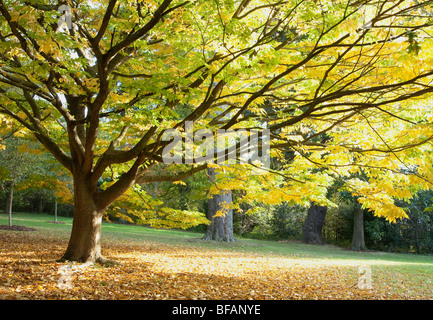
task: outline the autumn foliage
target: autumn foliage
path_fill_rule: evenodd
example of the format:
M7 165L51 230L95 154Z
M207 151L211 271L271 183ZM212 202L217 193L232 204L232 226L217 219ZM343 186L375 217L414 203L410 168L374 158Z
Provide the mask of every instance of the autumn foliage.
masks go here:
M358 285L359 266L369 261L304 257L290 253L290 244L287 244L287 252L283 254L257 252L255 246L244 242L216 247L204 245L197 240L180 241L176 244L169 244L151 240L145 242L109 239L103 249L104 255L123 262L119 265L105 266L93 265L89 266L73 263L62 263L56 262L66 243L65 235L53 234L49 235L36 232L22 232L0 231L0 299L85 299L89 300L104 299L214 299L236 300L261 299L405 299L433 299L428 275L410 274L392 266L375 262L371 265L373 282L371 289L360 289Z
M191 159L183 159L183 165L168 166L161 155L168 142L161 139L165 130L181 130L190 120L199 128L216 132L220 129L269 129L271 154L276 163L266 175L253 178L251 166L234 166L219 188L244 191L242 200L254 206L255 202L277 203L284 201L306 205L312 202L333 206L326 193L337 185L356 196L363 208L391 221L407 217L406 213L393 202L397 199L410 199L418 190L430 188L432 184L430 141L433 137L431 101L433 70L431 1L278 1L271 3L260 0L182 1L174 0L140 1L101 0L95 1L66 1L70 16L69 25L59 27L61 2L0 0L0 120L7 130L18 127L33 136L73 177L74 226L64 258L76 261L104 261L100 248L100 225L106 210L119 211L125 199L120 198L134 185L183 180L207 168L205 164L187 164ZM160 215L189 220L184 226L196 223L200 218L196 212L183 212L161 209ZM100 189L100 181L110 182Z

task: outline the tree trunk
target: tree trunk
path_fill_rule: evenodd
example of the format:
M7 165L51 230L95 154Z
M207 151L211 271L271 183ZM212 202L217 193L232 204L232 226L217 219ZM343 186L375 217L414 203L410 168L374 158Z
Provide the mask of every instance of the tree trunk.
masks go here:
M219 195L215 195L209 200L208 205L208 212L207 216L211 223L207 226L207 231L203 238L205 240L210 240L230 242L234 242L235 240L233 232L233 213L232 209L226 210L225 205L221 205L224 203L231 204L232 200L232 195L231 191L228 191ZM212 217L219 211L225 212L223 216Z
M319 206L313 203L308 210L308 214L303 226L303 242L310 244L318 244L323 245L324 241L322 235L322 230L324 223L327 210L327 206Z
M43 196L41 193L39 200L39 204L38 213L43 213L44 205L44 201Z
M367 249L365 244L364 233L364 223L363 216L364 214L362 208L357 204L355 208L354 215L354 222L353 235L351 247L352 250L360 251L365 250Z
M58 203L57 200L55 200L54 211L54 223L55 223L59 222L57 220L58 207Z
M98 210L97 205L92 193L86 185L85 181L74 181L74 212L72 229L67 249L61 260L75 261L87 263L106 262L106 260L101 254L101 229L102 217L105 210Z
M232 191L224 191L219 194L214 195L208 202L208 206L207 217L211 222L208 226L205 234L203 238L205 240L211 240L229 242L234 242L235 240L233 232L233 209L227 209L227 204L230 205L232 204ZM213 179L215 178L214 169L210 168L208 171L211 178ZM213 216L218 212L222 212L223 214L215 217Z
M7 211L9 218L9 227L12 227L12 216L13 200L14 188L15 184L15 180L13 179L11 182L9 196L7 207Z

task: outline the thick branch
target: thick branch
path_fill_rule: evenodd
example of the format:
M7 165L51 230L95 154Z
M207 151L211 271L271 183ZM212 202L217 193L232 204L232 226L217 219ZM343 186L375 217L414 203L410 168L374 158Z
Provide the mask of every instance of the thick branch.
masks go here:
M157 175L147 176L145 175L141 176L137 179L137 183L163 182L178 181L184 180L198 172L205 170L207 168L207 164L203 164L193 168L190 170L186 172L180 173L182 174L166 175Z
M93 40L93 45L97 46L99 42L102 38L106 31L108 27L111 16L113 12L114 7L117 1L118 0L110 0L103 18L101 26L97 34Z
M163 2L155 12L150 20L147 24L137 31L128 36L128 37L108 50L104 56L108 61L112 59L118 53L145 35L151 30L155 27L155 26L161 19L164 15L164 12L173 1L174 0L164 0Z
M150 128L137 144L134 147L127 151L117 151L114 149L117 143L126 133L127 127L124 127L119 135L116 139L111 142L109 147L100 158L96 164L92 174L92 180L98 180L108 166L118 163L124 163L134 159L134 158L138 157L147 145L149 141L156 131L158 127L154 127Z

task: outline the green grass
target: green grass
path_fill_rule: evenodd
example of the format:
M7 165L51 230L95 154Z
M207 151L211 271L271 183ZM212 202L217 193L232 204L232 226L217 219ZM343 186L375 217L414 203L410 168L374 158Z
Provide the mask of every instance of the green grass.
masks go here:
M343 263L357 261L375 265L400 265L409 268L413 266L422 266L433 269L433 256L379 252L355 252L331 245L310 245L298 242L284 242L238 238L235 243L223 243L200 240L203 234L179 230L173 230L155 229L141 226L116 224L104 222L102 228L102 237L103 241L139 242L148 241L160 243L167 245L177 245L199 247L221 250L231 250L249 253L276 255L290 258L307 259L325 263L330 260ZM72 225L72 218L58 217L60 224L48 223L48 221L53 221L53 216L43 214L13 213L13 224L36 228L41 233L54 234L63 238L68 238ZM8 224L8 216L1 214L0 219L0 225Z

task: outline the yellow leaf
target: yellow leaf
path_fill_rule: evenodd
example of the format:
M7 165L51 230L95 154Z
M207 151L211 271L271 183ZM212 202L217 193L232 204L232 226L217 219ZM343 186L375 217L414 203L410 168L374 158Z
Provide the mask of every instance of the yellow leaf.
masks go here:
M185 185L186 187L186 183L183 181L175 181L172 183L176 184Z
M19 12L13 12L10 14L11 18L10 21L13 22L17 21L20 15Z

